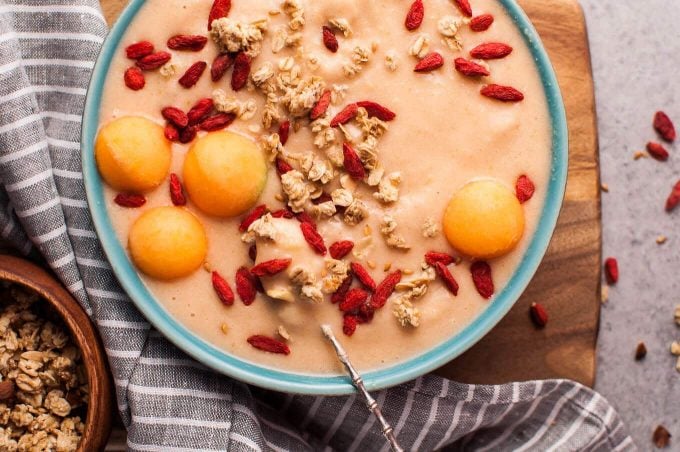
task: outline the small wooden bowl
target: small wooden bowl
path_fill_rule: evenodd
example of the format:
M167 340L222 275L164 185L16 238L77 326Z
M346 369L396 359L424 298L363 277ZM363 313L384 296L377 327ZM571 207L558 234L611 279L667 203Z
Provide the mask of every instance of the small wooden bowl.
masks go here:
M84 431L77 451L94 451L103 450L110 435L113 409L112 386L106 358L100 339L89 318L77 302L61 285L58 281L43 269L23 259L6 255L0 255L0 279L21 285L31 289L40 295L49 303L60 316L70 331L73 339L81 351L87 372L90 394Z

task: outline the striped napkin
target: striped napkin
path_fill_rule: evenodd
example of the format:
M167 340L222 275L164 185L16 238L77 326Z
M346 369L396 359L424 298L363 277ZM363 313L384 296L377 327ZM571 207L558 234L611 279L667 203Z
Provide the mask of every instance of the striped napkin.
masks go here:
M97 240L85 200L79 148L80 123L87 86L95 58L108 31L97 0L0 0L0 235L26 255L41 256L90 315L102 336L115 380L118 408L128 431L128 448L141 451L236 450L315 450L384 451L388 449L378 426L359 398L295 396L264 391L217 374L186 356L150 327L119 286ZM374 395L406 450L431 450L440 448L486 450L632 450L636 449L614 409L599 394L574 382L560 380L519 383L497 386L464 385L429 376Z

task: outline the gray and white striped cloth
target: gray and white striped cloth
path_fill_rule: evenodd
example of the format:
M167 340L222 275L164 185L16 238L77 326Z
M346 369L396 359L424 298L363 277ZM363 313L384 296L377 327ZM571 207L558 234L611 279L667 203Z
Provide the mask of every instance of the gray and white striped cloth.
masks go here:
M100 247L87 208L82 180L79 141L81 115L92 66L107 31L97 0L0 0L0 232L24 254L42 257L91 316L103 338L115 379L118 407L128 431L128 445L131 450L148 451L228 450L388 450L378 427L357 397L328 398L286 395L261 390L216 374L189 358L152 329L121 290ZM632 450L636 449L614 409L598 393L571 381L541 381L495 386L471 386L430 376L375 394L402 445L409 450L457 449L492 450Z

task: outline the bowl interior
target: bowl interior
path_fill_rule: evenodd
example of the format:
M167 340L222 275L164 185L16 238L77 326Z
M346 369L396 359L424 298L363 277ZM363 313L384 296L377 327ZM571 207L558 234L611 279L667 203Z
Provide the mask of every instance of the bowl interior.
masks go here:
M12 256L0 255L0 280L8 281L26 287L39 294L54 310L62 319L69 330L76 345L80 348L86 369L90 391L90 402L88 406L84 432L78 448L83 451L102 450L106 444L110 434L114 404L113 406L112 388L105 354L98 336L84 310L59 283L44 270L29 262Z
M106 209L102 183L96 167L93 146L99 122L99 112L103 88L112 58L120 45L123 34L145 0L132 0L114 26L105 43L95 67L87 98L82 130L83 170L89 205L98 234L104 249L121 284L137 306L153 325L171 341L191 356L213 369L251 384L275 390L298 393L335 395L353 393L353 387L345 376L314 376L282 371L261 366L235 357L199 338L169 315L145 286L117 238ZM517 269L506 286L484 312L459 333L433 348L404 362L364 374L364 380L369 391L400 384L437 368L463 353L495 326L519 298L535 273L548 247L562 204L566 182L568 159L567 126L563 103L553 68L533 26L515 0L499 0L521 32L536 62L548 103L552 129L552 144L551 175L548 191L537 229Z

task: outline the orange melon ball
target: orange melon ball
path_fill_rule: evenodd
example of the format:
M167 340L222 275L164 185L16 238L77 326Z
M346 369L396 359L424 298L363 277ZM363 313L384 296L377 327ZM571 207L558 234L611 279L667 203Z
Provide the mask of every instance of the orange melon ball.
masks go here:
M513 250L523 236L525 224L524 212L514 192L503 184L494 180L479 180L467 184L452 197L445 212L443 223L443 228L447 239L453 248L470 257L481 259L489 259L502 256Z
M183 175L186 190L191 200L199 209L208 214L219 217L235 217L247 212L256 204L264 189L267 178L267 165L262 152L255 142L243 136L227 131L209 133L195 142L187 154L184 162Z
M163 127L144 117L127 116L114 120L103 127L99 132L95 145L95 155L98 168L101 175L108 185L117 190L140 193L152 190L160 185L168 174L171 162L171 144L164 136Z
M203 225L194 215L184 208L176 207L158 207L147 211L138 218L132 226L128 238L128 245L131 257L136 266L147 275L160 280L172 280L190 275L204 263L207 254L208 242Z

